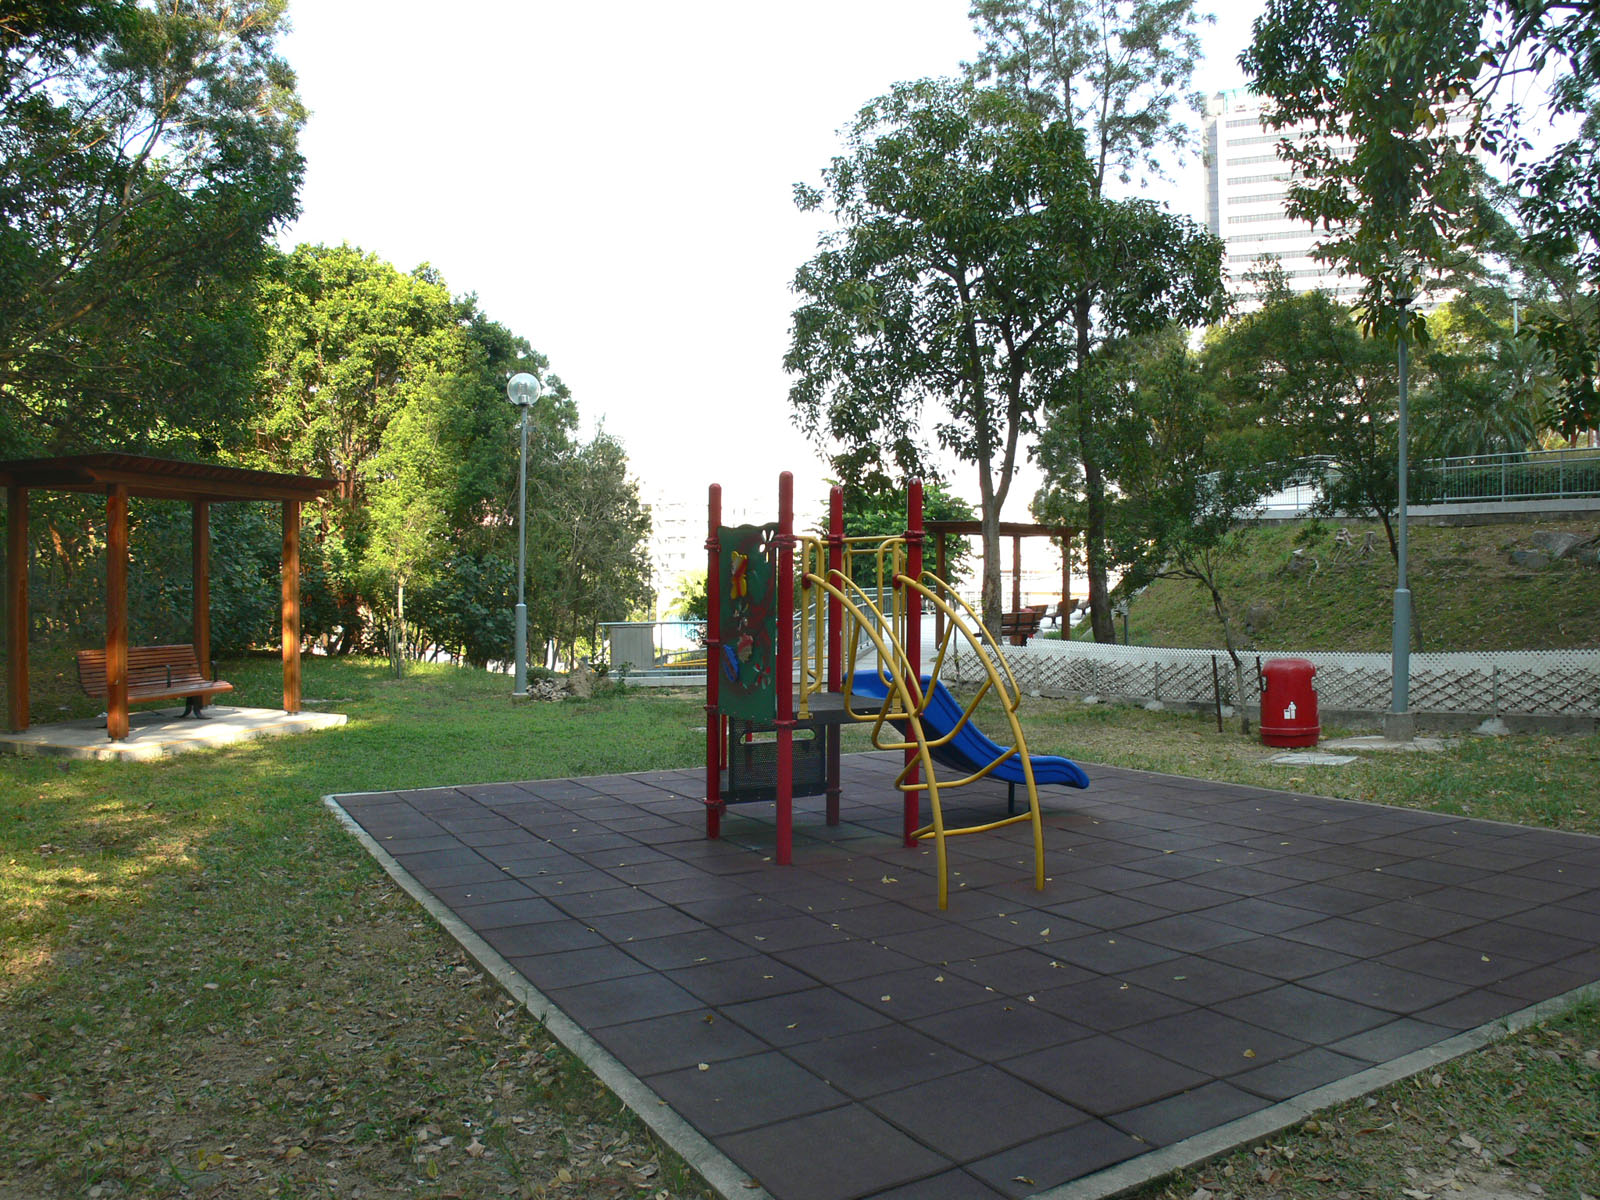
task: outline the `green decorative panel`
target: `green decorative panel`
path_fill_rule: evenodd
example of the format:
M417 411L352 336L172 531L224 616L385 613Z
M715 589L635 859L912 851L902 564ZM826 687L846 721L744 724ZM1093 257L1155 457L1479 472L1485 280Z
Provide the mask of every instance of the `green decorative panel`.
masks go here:
M776 718L776 605L775 572L771 557L774 526L719 527L720 565L719 573L721 658L718 703L721 713L745 720L770 722Z

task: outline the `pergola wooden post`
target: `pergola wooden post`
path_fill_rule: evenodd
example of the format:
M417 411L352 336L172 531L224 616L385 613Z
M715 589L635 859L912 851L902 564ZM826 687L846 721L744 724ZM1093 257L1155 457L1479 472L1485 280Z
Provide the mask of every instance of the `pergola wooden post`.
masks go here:
M281 611L284 710L291 715L299 713L301 704L299 553L300 502L288 499L283 505Z
M113 484L107 491L107 579L105 614L105 630L108 738L113 741L125 740L129 729L127 664L128 657L127 586L128 556L128 496L125 484Z
M26 489L12 484L7 489L8 504L7 571L7 672L9 729L18 732L26 731L29 724L28 616L28 502Z
M210 549L209 506L206 501L196 500L192 507L192 638L201 675L213 679L210 650L210 618L209 569Z
M1070 549L1073 536L1078 532L1077 527L1005 522L1001 522L998 531L1001 537L1010 537L1012 541L1013 562L1012 577L1012 602L1014 611L1021 609L1021 540L1026 537L1044 536L1061 538L1062 543L1062 606L1063 634L1065 635L1067 615L1071 606L1070 571ZM983 530L979 521L930 520L925 522L925 530L934 537L936 549L936 574L942 579L946 578L946 537L951 536L980 536ZM941 611L935 620L935 638L941 642L944 635L944 617Z
M9 726L18 733L29 728L28 581L29 491L42 489L105 495L107 516L106 647L107 661L107 732L112 741L126 739L129 726L127 691L128 622L127 605L129 499L133 497L184 501L192 504L193 592L192 640L202 673L211 678L211 626L209 612L210 504L223 501L277 501L283 503L284 533L281 589L285 711L294 715L301 707L300 655L299 526L301 505L336 487L332 480L112 453L0 462L0 483L6 487L8 504L6 645Z

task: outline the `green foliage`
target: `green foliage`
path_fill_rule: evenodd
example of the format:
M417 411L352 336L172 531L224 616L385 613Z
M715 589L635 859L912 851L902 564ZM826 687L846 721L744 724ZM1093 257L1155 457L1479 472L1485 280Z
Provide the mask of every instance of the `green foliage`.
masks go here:
M1123 183L1164 174L1161 152L1188 149L1193 137L1179 110L1181 103L1199 109L1201 95L1187 90L1201 52L1196 27L1203 19L1189 0L974 0L970 15L985 47L968 71L978 81L990 80L1019 97L1038 116L1084 132L1087 150L1095 168L1095 194L1101 194L1108 169Z
M1258 462L1320 456L1332 466L1323 473L1320 507L1328 513L1370 514L1382 522L1394 547L1393 519L1397 504L1397 455L1395 420L1398 392L1395 346L1364 335L1349 311L1320 291L1293 294L1280 287L1270 290L1262 309L1238 317L1213 331L1203 353L1208 384L1219 402L1229 410L1234 427L1258 431Z
M907 519L907 489L882 482L875 488L844 484L843 506L844 528L847 536L889 538L905 534ZM939 481L923 481L923 521L945 520L970 521L977 519L972 506ZM945 578L952 583L961 583L969 569L970 549L965 537L948 541ZM933 544L930 538L925 551L925 565L930 572L935 569ZM856 582L867 585L869 567L858 563L855 573ZM823 513L818 529L826 530L828 516Z
M976 468L984 544L984 620L996 624L1001 606L997 528L1024 438L1036 431L1042 408L1070 406L1091 424L1088 357L1106 336L1206 317L1220 301L1220 247L1210 235L1146 202L1100 200L1094 166L1082 151L1083 134L1064 121L1044 122L1011 92L926 80L901 86L863 109L851 131L850 153L825 172L826 193L841 227L795 278L801 297L786 365L800 377L790 393L800 421L818 440L844 445L834 464L846 481L877 488L875 481L917 473L923 465L922 410L937 405L932 429L942 447ZM819 206L824 193L800 188L802 206ZM1097 475L1091 479L1091 506L1104 498Z
M1107 356L1106 386L1118 394L1117 419L1111 435L1120 494L1110 519L1110 556L1123 571L1122 590L1128 595L1157 578L1182 578L1200 585L1222 629L1224 643L1238 668L1236 618L1224 593L1222 566L1241 552L1241 525L1255 510L1262 496L1279 486L1283 472L1263 449L1269 440L1257 427L1237 424L1227 404L1209 387L1203 363L1190 351L1183 330L1172 327L1157 334L1125 343Z
M1549 259L1569 261L1591 299L1600 273L1600 45L1600 29L1588 5L1547 4L1533 0L1414 0L1404 6L1372 0L1270 0L1242 61L1256 89L1274 100L1276 127L1305 122L1314 136L1285 139L1280 150L1299 170L1290 190L1289 210L1328 231L1320 255L1363 279L1362 318L1369 327L1391 329L1401 321L1402 298L1413 296L1421 268L1445 268L1455 247L1478 234L1475 209L1478 181L1471 156L1478 146L1498 154L1511 169L1518 220L1533 250ZM1542 159L1531 159L1521 128L1529 119L1562 124L1577 117L1578 131ZM1539 114L1532 113L1527 84L1543 71L1552 82Z
M438 274L425 266L409 274L352 247L301 246L282 260L265 294L269 350L260 381L264 406L257 460L333 478L339 487L320 513L314 541L324 549L335 604L324 625L331 649L376 648L410 596L406 639L412 653L441 652L479 662L505 657L515 590L515 501L519 455L518 430L504 397L504 378L519 369L546 376L549 364L523 341L480 313L471 299L455 300ZM530 414L530 463L548 476L570 451L577 410L561 380L551 375ZM554 636L554 623L534 623L535 634Z
M1433 330L1422 364L1424 371L1416 396L1416 450L1421 456L1438 457L1521 452L1537 445L1541 431L1553 424L1553 400L1557 385L1550 354L1531 336L1513 337L1508 331L1488 322L1464 300L1441 308L1428 322Z
M599 623L631 619L647 607L652 596L647 544L651 528L650 510L640 501L636 482L628 477L626 455L620 442L602 431L587 443L571 447L544 466L530 500L530 627L539 629L542 639L552 640L561 656L569 662L582 652L596 658L600 651Z
M985 532L984 617L997 623L1000 604L996 524L1009 491L1022 439L1033 430L1042 398L1037 389L1039 358L1070 309L1071 250L1090 203L1090 167L1079 136L1062 124L1045 125L1007 95L945 80L903 84L863 108L849 131L849 152L823 173L827 198L840 229L824 239L821 252L797 272L794 287L801 298L785 365L799 377L790 392L797 419L815 439L845 446L834 465L849 484L924 474L923 408L939 410L930 423L940 445L975 467ZM799 187L802 208L820 207L824 193Z
M125 0L8 9L0 44L0 312L0 457L94 449L160 448L208 457L241 441L248 427L244 407L261 344L254 286L272 235L294 213L302 163L295 144L303 116L292 73L273 48L282 25L283 0L183 0L158 6Z
M1193 135L1178 110L1181 100L1197 107L1199 97L1188 91L1199 51L1193 0L976 0L970 13L986 47L968 72L1019 98L1030 110L1083 135L1090 162L1090 208L1059 244L1074 268L1067 328L1041 357L1051 358L1045 403L1051 414L1038 451L1050 481L1033 506L1040 519L1081 523L1088 578L1091 626L1098 641L1114 640L1107 583L1115 447L1105 435L1115 416L1103 401L1101 349L1121 338L1152 332L1168 324L1199 325L1221 315L1221 246L1201 230L1147 203L1103 203L1108 170L1126 185L1137 174L1161 174L1158 151L1188 146Z

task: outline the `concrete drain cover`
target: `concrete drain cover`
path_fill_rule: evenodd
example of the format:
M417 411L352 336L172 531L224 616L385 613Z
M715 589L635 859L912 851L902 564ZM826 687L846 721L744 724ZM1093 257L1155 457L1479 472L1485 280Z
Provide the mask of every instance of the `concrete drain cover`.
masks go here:
M1303 765L1340 766L1356 761L1356 755L1338 755L1315 751L1279 754L1266 760L1271 764L1299 766Z

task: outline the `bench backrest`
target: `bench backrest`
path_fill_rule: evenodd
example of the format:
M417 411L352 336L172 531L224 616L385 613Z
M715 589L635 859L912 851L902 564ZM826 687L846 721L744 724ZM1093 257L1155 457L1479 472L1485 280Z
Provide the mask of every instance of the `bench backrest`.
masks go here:
M169 680L196 680L202 678L193 644L128 647L128 681L130 688L140 685L165 686ZM76 655L80 684L84 691L92 695L104 694L107 690L106 653L103 649L79 650Z

